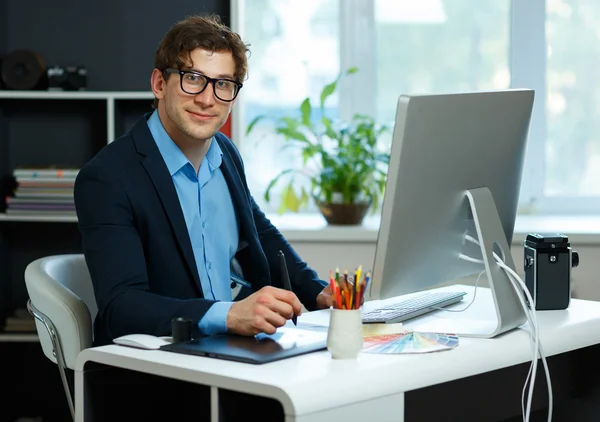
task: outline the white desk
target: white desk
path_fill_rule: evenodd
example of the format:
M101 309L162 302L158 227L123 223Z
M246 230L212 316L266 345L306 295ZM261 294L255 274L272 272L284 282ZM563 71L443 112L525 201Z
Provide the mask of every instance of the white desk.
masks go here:
M253 365L168 352L140 350L114 345L88 349L79 354L75 372L75 404L78 422L91 422L97 415L95 409L108 403L93 404L95 399L90 392L93 375L103 368L123 368L121 375L139 373L152 374L158 383L149 388L156 389L162 380L178 380L186 382L173 387L183 389L187 385L204 385L212 407L209 413L213 422L218 420L217 406L220 388L273 398L282 404L286 422L364 421L403 421L411 392L425 391L428 387L447 384L454 381L513 367L530 361L532 356L529 334L521 328L492 339L461 338L459 346L455 350L419 355L385 355L361 353L356 361L332 360L329 352L323 351L263 365ZM538 312L541 340L546 356L553 356L600 344L600 303L573 299L568 310ZM405 326L418 330L420 326L430 328L437 319L481 317L489 314L491 295L488 289L479 287L476 302L464 313L437 312L414 320ZM520 408L520 397L528 367L522 366L518 378L510 380L519 386L507 393L516 408ZM327 310L301 316L299 322L313 322L327 318ZM537 382L535 391L545 398L545 382ZM478 380L468 388L476 394ZM435 402L431 402L431 408L423 412L435 412ZM469 295L463 303L453 306L460 308L471 299ZM543 369L540 361L538 372L543 379ZM162 404L166 406L179 406L175 403ZM470 292L472 287L460 286ZM375 305L370 303L365 305L367 309Z

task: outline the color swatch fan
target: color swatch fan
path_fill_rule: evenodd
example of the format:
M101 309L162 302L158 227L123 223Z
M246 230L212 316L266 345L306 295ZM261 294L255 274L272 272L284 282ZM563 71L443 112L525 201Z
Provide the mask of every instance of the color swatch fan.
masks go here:
M397 354L426 353L452 349L459 345L459 338L455 334L443 333L415 332L407 330L401 333L385 335L372 336L364 338L362 352L370 353L389 354Z

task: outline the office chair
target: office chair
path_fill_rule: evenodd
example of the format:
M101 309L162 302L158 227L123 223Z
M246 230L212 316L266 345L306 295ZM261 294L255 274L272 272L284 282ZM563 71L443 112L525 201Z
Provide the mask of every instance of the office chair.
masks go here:
M81 350L92 347L93 335L92 321L97 313L97 308L92 283L83 254L65 254L39 258L26 266L24 277L29 297L27 308L36 320L36 328L43 351L47 358L57 364L72 417L75 419L74 396L68 375L69 369L74 370L77 356Z

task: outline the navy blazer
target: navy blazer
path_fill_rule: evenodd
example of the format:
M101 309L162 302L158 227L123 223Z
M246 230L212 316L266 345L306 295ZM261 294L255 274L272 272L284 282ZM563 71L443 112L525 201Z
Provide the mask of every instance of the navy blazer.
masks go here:
M108 344L115 338L126 334L144 333L160 336L171 335L171 320L177 316L193 320L193 336L200 336L197 324L215 301L204 299L188 232L177 194L171 176L147 125L148 113L142 117L130 131L105 147L80 170L75 183L74 198L85 258L90 272L98 307L98 314L94 322L94 345ZM239 225L241 244L248 244L236 254L246 279L255 291L267 285L281 287L277 251L285 252L292 288L307 310L316 309L316 297L327 284L303 261L255 203L248 189L241 157L233 142L220 132L214 136L223 152L222 171L230 191Z

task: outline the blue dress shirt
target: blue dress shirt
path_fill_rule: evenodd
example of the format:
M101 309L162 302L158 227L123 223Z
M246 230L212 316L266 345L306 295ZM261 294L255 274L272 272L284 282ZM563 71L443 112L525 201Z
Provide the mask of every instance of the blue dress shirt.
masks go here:
M220 168L222 161L222 152L216 140L212 139L209 149L199 168L198 175L187 158L166 132L156 110L148 120L148 126L170 173L177 192L190 238L203 293L205 298L217 301L199 322L199 328L202 334L209 335L226 332L226 316L232 304L230 282L230 262L236 253L239 241L239 230L231 197L226 181Z

